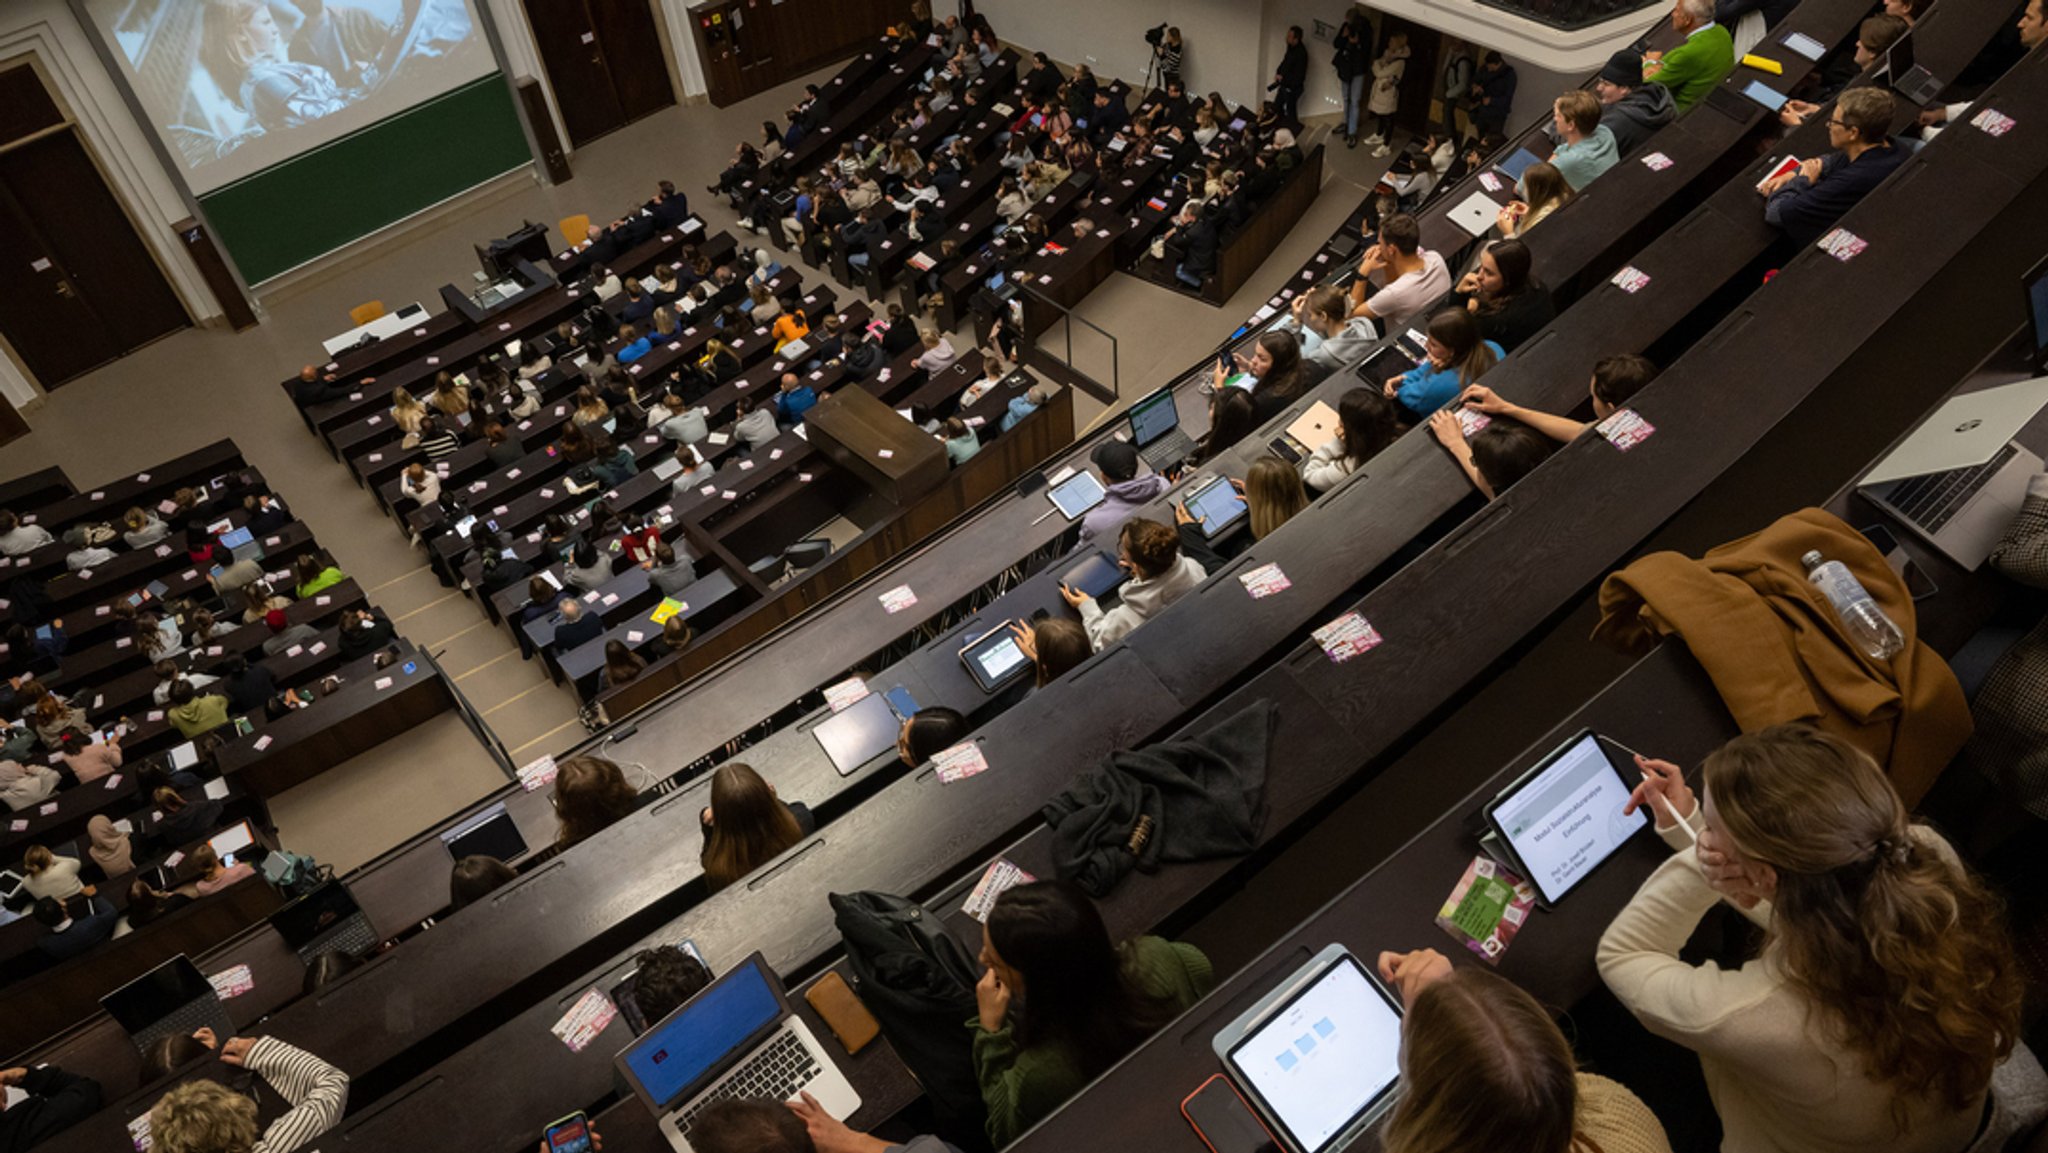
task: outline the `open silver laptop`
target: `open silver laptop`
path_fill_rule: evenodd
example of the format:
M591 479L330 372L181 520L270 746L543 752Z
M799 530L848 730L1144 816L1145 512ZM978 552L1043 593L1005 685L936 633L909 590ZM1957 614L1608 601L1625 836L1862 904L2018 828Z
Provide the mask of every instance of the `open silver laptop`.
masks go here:
M1958 564L1973 571L1990 555L2022 505L2029 478L2043 469L2042 459L2012 439L2048 404L2048 376L1955 396L1938 408L1859 481L1858 488L1872 502Z
M701 1111L724 1100L789 1100L807 1091L834 1117L843 1121L861 1105L858 1093L806 1024L792 1012L779 979L757 952L716 980L643 1034L615 1058L616 1070L659 1120L662 1133L676 1153L693 1153L688 1137Z

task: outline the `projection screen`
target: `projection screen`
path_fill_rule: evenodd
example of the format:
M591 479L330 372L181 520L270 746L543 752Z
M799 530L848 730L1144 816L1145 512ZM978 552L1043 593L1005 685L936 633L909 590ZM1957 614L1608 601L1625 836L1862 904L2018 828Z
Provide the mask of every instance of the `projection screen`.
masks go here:
M218 189L463 85L497 69L486 36L467 0L83 0L83 6L121 66L195 195Z

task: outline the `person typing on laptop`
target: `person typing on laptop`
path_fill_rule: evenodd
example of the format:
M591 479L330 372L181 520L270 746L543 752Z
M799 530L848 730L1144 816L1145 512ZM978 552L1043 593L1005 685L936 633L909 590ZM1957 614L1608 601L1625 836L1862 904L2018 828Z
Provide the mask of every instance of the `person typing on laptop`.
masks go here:
M1669 1153L1671 1145L1659 1120L1637 1096L1618 1082L1577 1070L1570 1044L1550 1015L1527 991L1489 970L1469 966L1456 968L1435 948L1402 953L1382 952L1378 959L1379 974L1404 1002L1401 1064L1406 1087L1380 1134L1383 1153L1419 1153L1437 1150L1517 1149L1530 1153L1565 1153L1588 1148L1610 1153Z
M149 1114L152 1153L288 1153L307 1145L342 1119L350 1080L344 1072L317 1057L274 1038L235 1037L223 1043L219 1052L224 1063L253 1072L289 1104L289 1110L259 1133L256 1101L252 1096L236 1092L212 1080L197 1080L178 1086L158 1101Z
M1160 522L1141 518L1125 524L1119 536L1119 564L1134 575L1120 590L1120 604L1105 612L1092 596L1061 583L1061 596L1080 613L1093 649L1098 652L1118 640L1201 583L1208 575L1200 563L1182 554L1177 531Z

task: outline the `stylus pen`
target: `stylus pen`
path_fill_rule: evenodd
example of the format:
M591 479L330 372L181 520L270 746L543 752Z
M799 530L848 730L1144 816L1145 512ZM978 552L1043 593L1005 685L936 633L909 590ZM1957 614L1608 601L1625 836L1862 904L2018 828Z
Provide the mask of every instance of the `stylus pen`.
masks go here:
M1030 522L1033 527L1049 518L1060 510L1056 507L1042 514L1037 518Z
M1664 813L1677 823L1678 827L1683 830L1688 841L1695 845L1699 842L1697 835L1688 821L1680 818L1662 793L1653 791L1650 795L1655 803L1661 806ZM1650 774L1644 774L1646 781Z

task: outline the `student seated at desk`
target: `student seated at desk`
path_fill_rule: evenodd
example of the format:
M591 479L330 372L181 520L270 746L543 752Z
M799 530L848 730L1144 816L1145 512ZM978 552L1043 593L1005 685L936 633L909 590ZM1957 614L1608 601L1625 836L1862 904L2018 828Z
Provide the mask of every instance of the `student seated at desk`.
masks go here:
M710 891L715 892L737 881L798 842L816 827L815 819L804 804L780 802L774 787L744 762L726 762L713 775L709 805L699 813L704 839L700 860Z
M170 528L153 513L138 507L128 509L123 518L123 539L129 548L137 550L152 547L164 541L169 536Z
M54 751L63 732L69 729L85 729L91 727L85 711L60 695L36 685L39 694L24 714L45 749Z
M157 890L150 886L146 880L137 877L129 886L126 916L131 930L139 929L167 914L191 904L195 899L187 894Z
M22 863L24 874L22 888L30 897L66 900L83 895L93 895L93 890L80 881L81 862L71 857L57 855L45 845L32 845L24 852Z
M1389 378L1383 387L1384 395L1397 401L1410 421L1418 421L1453 401L1466 388L1475 383L1503 357L1501 346L1481 338L1479 322L1463 309L1443 309L1432 317L1426 330L1425 361L1409 371Z
M1659 1120L1633 1092L1615 1081L1578 1070L1569 1042L1546 1010L1529 993L1491 971L1473 966L1455 968L1434 948L1402 954L1380 953L1379 974L1404 1002L1400 1064L1405 1090L1379 1134L1384 1153L1438 1153L1445 1150L1515 1149L1527 1153L1568 1153L1595 1149L1607 1153L1670 1153L1671 1145Z
M947 419L942 423L938 437L942 440L950 466L957 467L976 456L981 448L979 437L963 420L956 416Z
M1253 399L1253 425L1264 423L1293 403L1304 391L1300 344L1293 332L1276 327L1261 334L1254 342L1250 356L1235 352L1230 354L1228 363L1221 357L1212 368L1211 393L1219 393L1230 387L1247 388ZM1232 377L1250 377L1250 385Z
M102 814L96 814L87 822L88 854L88 870L96 872L100 880L118 878L134 870L134 846L129 836L116 828L112 819Z
M987 1135L997 1149L1014 1140L1215 986L1209 959L1192 946L1148 936L1113 945L1098 910L1079 888L1067 882L1038 881L1010 888L999 896L985 924L980 960L987 970L976 988L978 1013L972 1052L988 1114Z
M381 612L367 607L345 610L337 628L337 645L341 659L345 662L356 660L389 645L396 637L395 627Z
M1828 120L1829 143L1837 150L1825 157L1803 160L1797 173L1789 173L1767 180L1759 189L1765 197L1765 221L1785 232L1786 237L1800 246L1813 244L1843 216L1903 164L1911 152L1905 142L1889 135L1895 105L1891 94L1883 89L1868 86L1848 89L1838 98Z
M587 592L600 588L614 576L611 557L601 552L593 542L586 540L576 543L564 573L564 581L568 587Z
M39 1145L95 1113L101 1106L101 1086L89 1077L70 1074L53 1065L0 1069L0 1093L11 1089L25 1096L0 1112L0 1152L21 1153Z
M1533 256L1524 242L1512 239L1495 242L1482 250L1479 265L1463 278L1447 303L1453 307L1463 307L1479 320L1481 335L1509 353L1554 320L1556 312L1550 292L1533 276Z
M648 411L647 420L648 428L666 440L684 445L698 444L708 437L708 408L689 405L678 392L671 389Z
M1604 358L1596 363L1590 386L1591 406L1596 420L1605 420L1657 377L1658 367L1646 358L1635 354L1618 354ZM1591 425L1570 418L1539 412L1505 400L1483 385L1472 385L1461 394L1460 401L1464 406L1492 416L1504 416L1529 426L1557 441L1568 442L1584 432Z
M0 555L11 557L20 556L51 543L55 538L42 526L24 523L12 510L0 510Z
M1585 89L1570 89L1553 101L1552 134L1557 143L1549 160L1574 191L1583 192L1588 184L1619 162L1620 150L1612 131L1602 121L1602 107L1598 97Z
M669 542L658 541L641 566L647 570L650 582L663 597L676 598L698 578L689 556L678 554Z
M297 582L294 592L297 599L303 600L318 594L347 579L346 575L331 560L321 553L309 553L300 556L294 564L294 572Z
M1084 516L1079 536L1084 541L1118 530L1140 508L1165 491L1170 485L1168 478L1158 473L1138 474L1141 458L1137 450L1126 442L1111 440L1096 447L1089 456L1105 484L1106 495L1104 500Z
M1157 521L1141 518L1125 523L1119 537L1120 564L1134 575L1120 588L1118 605L1105 613L1091 596L1062 584L1059 591L1068 604L1079 611L1095 652L1103 650L1201 583L1207 574L1201 563L1182 554L1178 532Z
M195 610L186 618L187 644L188 649L199 649L209 646L213 642L238 630L239 626L229 621L217 619L209 610Z
M1296 297L1289 313L1275 328L1293 333L1299 342L1303 373L1316 383L1331 373L1348 369L1359 363L1379 339L1377 327L1371 319L1361 316L1351 316L1349 299L1343 290L1329 285L1321 285Z
M199 874L192 883L196 896L207 896L254 877L256 872L248 863L239 861L231 866L224 866L210 843L201 843L187 858Z
M776 417L781 424L791 426L803 423L805 415L820 399L812 388L794 372L784 372L780 378L775 399Z
M919 337L925 351L912 362L915 366L922 369L930 376L934 376L950 367L958 360L959 356L949 338L935 329L925 329Z
M158 785L152 794L152 801L165 815L152 834L155 841L174 846L202 838L217 826L223 810L223 802L203 795L196 777L186 773L171 775L172 784ZM188 792L201 798L195 801L187 799Z
M599 757L581 756L562 762L558 768L553 795L558 821L557 848L568 848L631 814L638 804L638 795L617 764Z
M556 604L559 618L550 647L557 653L566 653L601 635L606 630L602 619L594 614L586 613L580 599L576 597L564 597Z
M401 476L399 496L411 504L398 504L393 511L403 514L414 508L431 505L440 500L442 487L438 472L429 470L424 463L416 461L407 466Z
M1020 651L1034 664L1034 688L1042 688L1088 659L1092 652L1086 628L1070 618L1050 616L1033 621L1029 626L1013 621L1009 627Z
M1403 430L1399 406L1381 392L1365 387L1348 389L1340 399L1337 408L1338 426L1336 435L1301 461L1300 470L1304 486L1317 493L1327 492L1367 461L1398 439Z
M1351 314L1375 321L1383 331L1396 332L1409 324L1451 289L1450 272L1441 254L1421 248L1421 228L1415 217L1402 212L1381 221L1376 242L1365 249L1358 266L1358 277L1351 286Z
M687 621L679 614L669 618L662 626L662 643L664 651L670 653L682 652L694 641L694 631Z
M1637 757L1643 776L1626 811L1647 808L1674 855L1655 870L1605 931L1596 960L1605 984L1651 1031L1698 1052L1729 1149L1834 1149L1945 1152L1969 1148L1986 1122L1986 1098L1996 1070L2019 1046L2024 981L1999 900L1932 827L1915 823L1892 784L1871 757L1838 738L1805 725L1779 725L1736 738L1705 758L1697 800L1677 765ZM1710 909L1725 900L1766 929L1761 955L1735 971L1681 960L1678 952Z
M737 406L741 414L734 427L733 436L747 446L750 451L760 449L780 436L780 429L776 422L775 409L777 401L764 396L742 397Z
M211 1080L196 1080L177 1086L156 1103L148 1115L153 1153L289 1153L305 1146L339 1122L346 1107L349 1079L346 1073L311 1054L273 1038L243 1037L223 1041L220 1052L222 1062L254 1073L290 1106L288 1110L259 1133L257 1103L253 1094L237 1092Z
M517 879L517 872L504 863L492 857L480 855L469 855L455 862L450 879L451 912L462 909L503 886Z
M56 754L63 767L77 783L90 783L108 778L123 765L123 755L120 745L122 730L117 727L107 740L95 740L82 729L71 728L60 734Z
M599 687L600 691L633 681L645 669L647 662L632 651L624 642L614 639L605 641L604 652L604 662L600 672Z
M167 705L172 687L181 679L190 681L196 689L205 688L217 682L217 678L197 671L181 673L175 661L163 660L155 663L152 670L158 681L152 692L152 698L157 705Z
M274 656L297 646L302 646L319 638L319 630L306 623L291 624L285 610L272 610L266 615L265 622L272 635L263 641L262 648L266 656Z
M663 1019L711 983L712 977L707 968L691 954L674 945L659 945L643 951L634 958L636 967L631 996L643 1020L651 1024Z
M1497 498L1504 490L1536 468L1558 449L1558 443L1532 427L1508 417L1495 418L1467 441L1456 409L1447 407L1432 414L1429 425L1432 434L1466 473L1468 479L1489 501Z
M535 567L516 555L505 556L502 549L495 548L482 554L480 558L480 570L476 587L482 596L490 597L533 576Z
M243 715L261 711L278 692L276 680L268 668L259 662L250 662L239 653L225 659L220 667L223 674L220 691L226 698L230 715ZM186 678L197 688L203 688L197 673ZM214 678L205 677L206 684L214 683ZM165 685L166 696L169 688Z
M899 730L898 751L902 763L913 768L928 762L934 755L962 741L970 731L966 718L956 710L942 706L929 706L918 710L903 722Z
M1518 198L1501 208L1496 215L1496 226L1505 238L1514 239L1522 237L1533 227L1576 198L1576 194L1558 169L1547 162L1538 162L1527 167L1517 186Z
M28 623L17 620L9 622L0 636L4 636L7 648L19 657L17 666L32 675L47 676L56 674L60 669L62 656L68 649L68 637L64 630L62 618L56 618L47 625L48 636L40 635L42 629L32 629Z
M39 898L34 904L33 919L46 930L36 943L38 951L55 963L78 957L112 936L119 917L117 910L105 900L81 894L67 899Z
M1789 128L1801 126L1816 114L1822 112L1830 100L1869 67L1884 57L1892 45L1910 32L1911 24L1903 17L1885 12L1867 18L1859 25L1851 58L1845 61L1836 56L1830 56L1831 66L1822 69L1812 93L1820 102L1789 98L1779 110L1779 122ZM1881 70L1877 83L1884 83Z
M165 718L188 740L227 724L228 718L226 697L213 693L201 695L189 681L181 680L172 685Z
M525 454L524 446L518 437L504 424L495 419L484 423L483 435L486 446L486 457L494 467L503 468L513 465Z
M472 408L471 391L467 385L456 380L452 374L444 370L437 374L434 391L427 404L451 421L469 413Z

